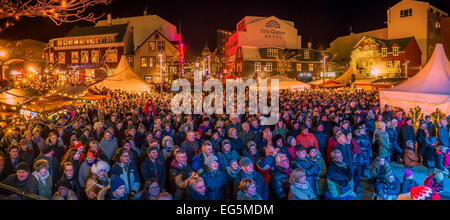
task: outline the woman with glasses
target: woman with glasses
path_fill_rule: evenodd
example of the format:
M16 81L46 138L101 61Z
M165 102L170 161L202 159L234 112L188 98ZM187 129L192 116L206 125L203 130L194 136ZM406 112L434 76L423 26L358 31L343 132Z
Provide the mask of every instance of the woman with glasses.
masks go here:
M313 190L313 186L308 182L305 172L303 169L297 168L292 173L289 179L290 184L291 184L289 193L288 198L288 200L317 200L317 197Z

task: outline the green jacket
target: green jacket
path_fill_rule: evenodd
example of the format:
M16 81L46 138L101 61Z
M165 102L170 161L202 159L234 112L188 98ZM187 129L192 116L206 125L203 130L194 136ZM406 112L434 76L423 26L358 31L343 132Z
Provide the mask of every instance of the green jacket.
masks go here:
M350 186L348 191L346 192L342 192L340 191L338 186L336 183L329 179L327 179L328 187L328 189L331 195L335 198L345 197L352 194L353 192L353 188L354 184L352 179L349 183Z

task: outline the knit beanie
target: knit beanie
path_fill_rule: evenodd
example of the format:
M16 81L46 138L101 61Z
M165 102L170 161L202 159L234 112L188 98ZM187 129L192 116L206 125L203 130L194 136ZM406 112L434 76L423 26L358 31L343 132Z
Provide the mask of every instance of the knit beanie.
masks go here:
M430 188L425 186L419 186L411 188L410 193L412 201L413 200L441 200L440 195Z
M218 158L214 155L209 155L211 156L207 156L205 160L204 164L209 167L210 164L214 161L218 161Z
M406 168L405 171L405 178L407 178L413 175L413 173L410 169Z
M236 163L239 162L235 159L234 159L230 160L230 162L228 164L228 166L231 166L235 161Z
M294 140L295 140L295 138L291 136L288 138L288 145L290 146L291 145L291 141Z
M113 192L117 190L117 189L123 185L125 185L125 182L120 178L121 177L117 175L113 175L111 178L110 183L111 191Z

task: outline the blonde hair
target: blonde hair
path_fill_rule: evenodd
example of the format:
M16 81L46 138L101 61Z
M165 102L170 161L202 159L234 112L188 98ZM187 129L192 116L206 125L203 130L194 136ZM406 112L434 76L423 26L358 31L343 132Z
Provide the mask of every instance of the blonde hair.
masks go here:
M298 182L301 177L305 176L305 172L304 170L300 168L296 168L292 173L289 179L289 183L294 184L296 182Z
M247 191L252 184L256 184L254 180L247 178L243 178L245 179L242 179L239 185L239 190L243 192Z

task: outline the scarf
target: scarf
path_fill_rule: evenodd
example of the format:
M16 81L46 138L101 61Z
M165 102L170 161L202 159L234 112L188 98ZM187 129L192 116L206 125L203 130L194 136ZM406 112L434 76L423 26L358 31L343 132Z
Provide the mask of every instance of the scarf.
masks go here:
M232 170L231 167L227 167L227 173L228 173L230 177L235 178L236 178L239 173L241 169L239 166L237 170Z
M36 177L37 180L39 180L39 182L45 186L46 186L47 179L48 179L50 175L48 169L45 174L45 175L42 176L41 174L36 171L33 172L33 176Z

